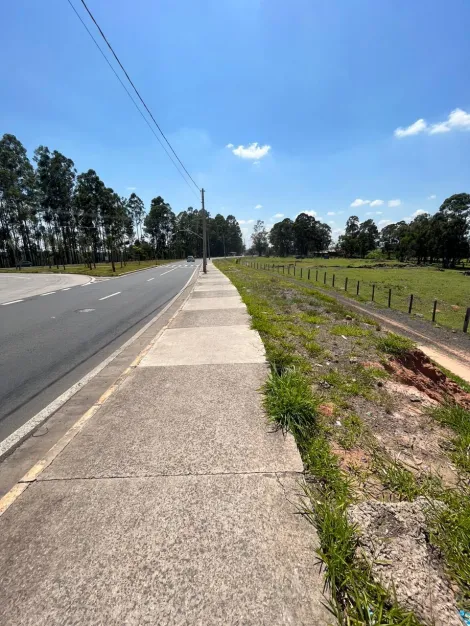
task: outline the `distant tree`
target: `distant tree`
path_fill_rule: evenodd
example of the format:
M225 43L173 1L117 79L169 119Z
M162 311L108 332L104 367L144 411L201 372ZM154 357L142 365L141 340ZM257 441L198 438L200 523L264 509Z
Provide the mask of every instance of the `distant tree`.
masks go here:
M363 258L371 251L377 247L379 237L379 233L376 225L372 219L369 219L359 224L359 230L357 234L357 246L360 256Z
M346 256L351 257L359 253L359 238L360 224L358 216L350 216L346 222L345 233L339 239L338 243L340 248Z
M258 219L253 230L253 234L251 235L251 239L254 247L259 257L268 250L268 243L267 230L266 232L264 221Z
M435 217L437 222L440 221L442 243L441 254L444 267L455 267L458 262L463 258L469 256L470 202L470 195L466 193L459 193L448 198L444 201Z
M287 218L278 223L274 224L269 234L269 241L273 249L274 254L284 257L293 254L295 247L294 223L291 219Z
M142 239L142 224L144 219L145 213L145 207L143 202L140 197L136 193L132 193L129 198L127 202L128 209L132 217L133 222L134 226L134 231L138 239Z
M162 259L167 252L174 234L176 221L175 216L169 204L165 202L161 195L151 200L150 210L144 221L144 227L147 234L151 237L155 251L155 259L160 255Z

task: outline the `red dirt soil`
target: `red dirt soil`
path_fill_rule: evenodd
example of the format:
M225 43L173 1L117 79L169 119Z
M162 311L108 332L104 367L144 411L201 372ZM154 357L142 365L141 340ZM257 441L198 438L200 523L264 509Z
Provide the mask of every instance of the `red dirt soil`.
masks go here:
M399 357L391 357L384 365L385 369L404 384L412 386L421 391L434 400L440 403L451 400L463 407L470 410L470 393L464 391L459 385L452 381L436 367L426 355L419 349L414 349Z

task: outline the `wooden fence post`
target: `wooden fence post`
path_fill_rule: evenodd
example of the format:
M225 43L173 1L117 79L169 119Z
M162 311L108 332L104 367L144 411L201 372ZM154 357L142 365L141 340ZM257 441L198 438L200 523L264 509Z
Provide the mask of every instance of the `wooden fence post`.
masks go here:
M348 277L346 277L345 280L345 284L344 288L345 292L347 292L348 284Z
M308 280L310 280L310 267L308 270Z
M301 280L303 277L303 269L301 266L300 275Z
M323 285L324 284L326 284L327 273L325 270L324 275Z
M470 307L468 308L467 308L464 322L463 331L463 332L467 333L470 319Z
M432 317L432 321L435 322L437 306L437 300L434 300L433 309Z
M356 295L359 295L360 289L360 281L358 280L357 282Z
M389 288L388 299L388 308L391 308L391 302L392 290L393 289Z
M332 286L334 289L335 285L335 274L333 274L332 281Z
M413 301L413 294L410 294L409 305L408 309L408 313L410 314L412 313Z
M316 277L315 279L318 283L318 270L316 270Z
M376 287L375 282L372 286L372 302L376 301L375 300L375 285Z

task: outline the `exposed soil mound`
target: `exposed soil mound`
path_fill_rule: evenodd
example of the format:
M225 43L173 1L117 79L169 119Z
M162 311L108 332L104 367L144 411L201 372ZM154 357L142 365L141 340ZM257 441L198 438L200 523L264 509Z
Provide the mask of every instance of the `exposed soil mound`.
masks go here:
M385 365L385 369L396 377L396 379L403 383L414 387L436 401L442 403L449 399L470 410L470 393L464 391L459 385L452 381L436 367L433 364L429 358L419 349L415 349L407 352L403 355L399 357L391 357Z

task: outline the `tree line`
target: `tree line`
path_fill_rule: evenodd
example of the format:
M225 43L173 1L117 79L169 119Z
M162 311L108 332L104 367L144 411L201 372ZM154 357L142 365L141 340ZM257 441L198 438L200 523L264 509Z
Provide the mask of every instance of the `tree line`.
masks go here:
M260 219L255 224L252 236L252 245L251 252L260 256L267 253L285 257L294 254L305 256L317 254L328 250L332 240L330 226L318 220L306 213L301 213L293 220L287 218L273 225L270 231L266 230L264 222Z
M33 162L29 160L26 149L14 135L6 134L0 139L0 267L21 266L25 261L34 265L62 265L74 263L86 263L91 267L102 261L111 263L114 271L116 261L167 258L182 258L188 255L202 256L202 211L191 207L177 214L160 195L152 200L147 213L144 202L133 192L128 199L121 196L103 182L93 169L77 174L73 161L56 150L41 145L34 151ZM242 234L237 220L231 214L226 218L218 213L213 219L206 210L209 251L214 257L232 253L240 254L243 250Z
M268 233L262 220L257 220L253 232L251 253L260 255L271 254L283 257L293 255L310 256L323 253L329 250L345 257L359 257L364 258L371 255L393 257L401 261L413 260L419 264L441 262L444 267L454 268L463 259L468 259L470 254L470 194L460 193L447 198L434 215L424 213L418 214L411 222L401 221L387 225L380 231L372 218L361 222L357 216L352 216L347 219L344 235L340 236L336 245L332 246L331 228L307 213L299 214L294 221L288 218L274 224Z
M367 220L361 223L357 216L351 216L347 221L344 235L339 238L337 250L346 257L357 256L364 257L378 250L389 258L394 257L401 261L414 260L419 264L441 262L443 267L454 268L464 259L468 259L470 252L470 194L460 192L446 199L435 214L420 213L411 222L401 221L387 225L379 232L373 220Z

